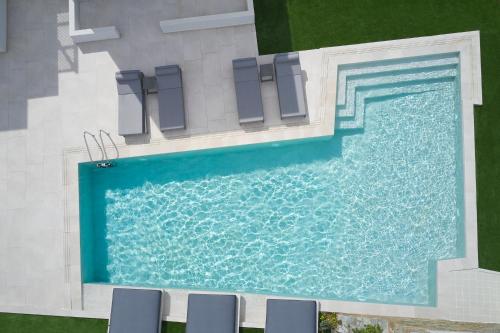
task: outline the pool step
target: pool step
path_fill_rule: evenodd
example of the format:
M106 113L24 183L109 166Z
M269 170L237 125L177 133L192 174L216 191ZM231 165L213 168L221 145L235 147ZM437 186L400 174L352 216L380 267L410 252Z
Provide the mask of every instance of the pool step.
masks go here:
M454 77L458 74L456 65L449 65L454 67L436 69L434 68L428 68L422 69L416 72L407 73L400 71L390 75L377 76L373 77L357 79L351 79L347 81L346 96L346 104L342 105L337 104L337 115L340 117L345 117L354 116L355 111L354 109L356 92L361 89L372 89L383 85L392 84L396 85L399 84L405 84L405 82L411 82L421 80L430 80L443 77Z
M382 88L362 90L358 92L356 100L356 105L355 109L357 110L354 116L348 117L337 117L336 126L337 129L360 129L364 127L364 111L367 102L377 99L387 98L424 93L430 91L440 89L440 85L444 82L449 82L454 80L454 77L444 77L430 82L428 80L419 82L415 81L410 84L395 86L389 86Z
M392 62L388 64L385 62L381 65L377 64L370 67L366 64L352 65L340 68L339 79L338 102L336 108L336 129L361 129L364 125L364 112L366 99L387 97L408 94L422 93L443 82L455 80L458 74L459 57L455 54L447 54L440 58L432 55L429 60L421 57L412 62L402 64L401 60L397 63Z
M399 71L407 71L451 65L459 65L459 58L457 53L449 53L447 54L441 54L416 57L404 58L373 62L343 65L339 67L338 80L337 103L339 105L345 104L345 90L348 79L367 77L371 75L381 75L393 73Z

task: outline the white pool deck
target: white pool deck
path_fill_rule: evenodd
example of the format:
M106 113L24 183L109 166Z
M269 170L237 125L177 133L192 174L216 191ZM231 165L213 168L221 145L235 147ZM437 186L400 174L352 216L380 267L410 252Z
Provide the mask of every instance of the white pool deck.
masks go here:
M82 137L84 129L96 133L100 128L109 131L118 145L121 157L328 135L333 134L338 64L447 52L460 52L465 182L466 258L439 262L437 307L402 306L325 300L319 300L321 310L361 314L500 323L500 273L478 269L473 106L482 104L479 40L479 31L313 50L299 52L304 73L309 115L306 119L284 122L280 120L275 83L262 84L265 124L240 127L237 118L231 63L233 58L257 56L258 52L254 25L162 34L156 21L147 22L148 6L129 6L130 15L110 17L110 22L122 31L119 39L74 45L68 34L68 0L33 1L17 0L8 2L8 52L0 54L0 312L15 312L108 318L111 298L111 286L81 283L80 269L78 190L77 163L88 160ZM155 65L179 64L183 72L188 129L163 135L158 129L158 115L156 95L147 96L151 134L125 140L117 135L117 95L114 74L117 70L138 69L151 76ZM241 326L264 327L266 295L241 294ZM165 289L164 320L185 321L188 291ZM87 15L97 14L98 6L89 5L82 12ZM271 62L273 56L259 56L259 63ZM152 7L151 17L160 16ZM105 15L114 15L109 9Z

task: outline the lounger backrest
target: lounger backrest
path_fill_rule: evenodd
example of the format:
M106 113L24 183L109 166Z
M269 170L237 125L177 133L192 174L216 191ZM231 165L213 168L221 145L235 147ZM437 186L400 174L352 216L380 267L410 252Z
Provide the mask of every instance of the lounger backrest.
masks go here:
M162 296L161 291L157 290L139 289L132 289L114 288L113 293L112 305L109 326L109 333L159 333L161 330L161 308Z
M306 116L306 105L304 91L304 87L302 79L302 71L300 63L299 55L296 51L291 53L281 54L277 54L274 59L279 102L280 106L280 110L282 118L301 116Z
M123 136L128 135L141 134L146 132L146 123L144 105L144 94L142 85L143 73L137 70L132 70L128 71L116 72L116 77L118 93L118 133Z
M178 65L169 65L167 66L155 67L155 74L157 78L157 84L158 90L170 89L177 88L182 88L181 70Z
M263 111L261 91L256 58L243 58L233 60L233 70L238 112L240 123L246 123L258 121L263 121L264 118Z
M265 333L317 333L317 322L318 316L317 305L316 301L268 299L267 301L266 316Z
M185 118L184 101L181 68L177 65L168 65L154 68L157 82L159 110L160 129L163 130L180 129L185 128Z
M238 322L237 321L238 316L237 301L237 297L233 295L195 294L188 295L188 307L186 329L186 333L237 333Z
M257 64L256 58L243 58L241 59L234 59L233 64L234 78L235 82L254 81L259 81L258 73Z

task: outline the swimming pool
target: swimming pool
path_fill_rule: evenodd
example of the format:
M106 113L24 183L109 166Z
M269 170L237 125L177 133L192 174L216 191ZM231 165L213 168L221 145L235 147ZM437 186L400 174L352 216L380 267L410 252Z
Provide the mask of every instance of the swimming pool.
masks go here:
M336 130L334 137L122 159L116 160L114 168L99 169L90 163L82 163L79 168L82 270L84 282L176 288L232 291L399 304L432 305L436 302L436 260L464 256L462 149L459 62L457 53L379 62L340 67Z

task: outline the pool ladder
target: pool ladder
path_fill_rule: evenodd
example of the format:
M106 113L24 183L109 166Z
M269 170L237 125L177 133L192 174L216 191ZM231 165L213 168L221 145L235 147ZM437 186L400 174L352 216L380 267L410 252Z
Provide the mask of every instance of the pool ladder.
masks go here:
M119 151L114 141L111 137L110 133L100 129L99 132L99 142L95 135L87 131L84 131L83 134L85 144L89 158L91 162L96 162L96 166L99 168L109 168L113 166L113 162L109 159L103 139L103 132L108 138L108 139L112 144L115 150L116 154L115 159L119 158ZM89 147L88 140L86 139L90 136L93 140L99 149L101 153L101 157L98 161L93 159L91 151Z

